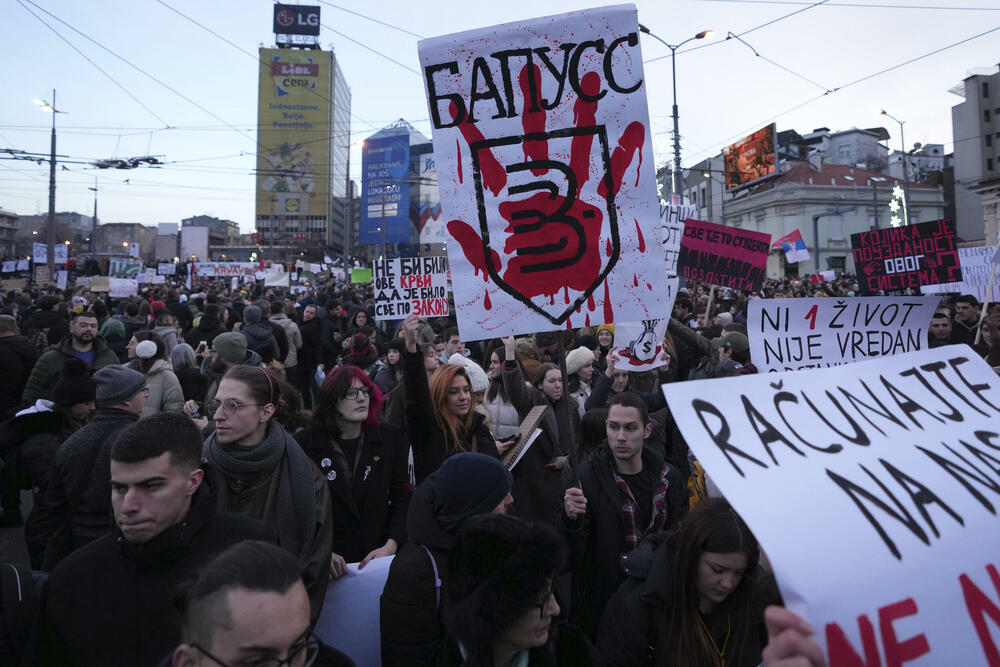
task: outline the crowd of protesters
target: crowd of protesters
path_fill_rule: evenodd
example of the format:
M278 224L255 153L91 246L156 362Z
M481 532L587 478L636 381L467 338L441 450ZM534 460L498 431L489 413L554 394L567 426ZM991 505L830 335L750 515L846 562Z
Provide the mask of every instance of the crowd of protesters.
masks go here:
M858 287L849 276L832 281L771 280L755 295L696 284L679 292L664 340L667 364L642 374L620 370L613 325L472 342L462 340L453 318L376 323L370 288L331 281L294 294L257 283L231 292L228 280L148 289L133 297L112 299L82 287L5 292L0 313L1 526L22 527L38 598L19 628L8 623L0 663L39 665L349 665L353 660L312 634L331 580L393 555L377 605L383 665L680 665L825 665L808 625L786 610L755 537L694 461L659 388L664 383L756 373L747 338L747 303L751 298L854 297ZM1000 308L983 315L975 297L949 295L929 324L928 344L968 343L993 366L1000 366ZM539 434L512 469L505 461L520 448L519 427L540 406ZM31 492L30 512L21 510L22 490Z

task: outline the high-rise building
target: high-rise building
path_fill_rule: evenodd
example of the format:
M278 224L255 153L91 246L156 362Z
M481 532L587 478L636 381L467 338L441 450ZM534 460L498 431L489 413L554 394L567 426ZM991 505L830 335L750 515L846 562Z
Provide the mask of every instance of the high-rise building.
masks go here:
M348 203L347 185L349 161L351 93L333 52L307 48L261 48L260 53L256 206L256 240L271 257L322 256L323 252L342 253Z
M997 241L998 209L1000 202L1000 122L997 118L1000 114L1000 68L994 72L983 71L971 74L950 91L964 98L963 102L952 107L956 224L958 236L964 240L984 239L991 244Z

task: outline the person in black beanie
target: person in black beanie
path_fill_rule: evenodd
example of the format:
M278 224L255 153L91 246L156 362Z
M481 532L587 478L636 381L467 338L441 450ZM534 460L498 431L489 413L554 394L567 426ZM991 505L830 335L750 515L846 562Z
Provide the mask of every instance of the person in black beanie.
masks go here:
M470 517L491 513L503 514L513 499L510 493L513 482L511 474L497 458L477 453L460 453L446 459L436 472L427 477L412 494L407 517L407 542L397 553L391 564L380 602L380 615L382 658L384 664L422 665L430 663L445 634L441 614L447 586L449 552L462 525Z

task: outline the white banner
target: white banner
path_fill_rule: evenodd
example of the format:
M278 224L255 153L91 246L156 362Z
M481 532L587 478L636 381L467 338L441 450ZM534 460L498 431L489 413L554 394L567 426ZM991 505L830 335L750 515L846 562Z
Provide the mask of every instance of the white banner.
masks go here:
M660 231L665 257L667 275L677 275L676 267L683 235L684 221L695 216L695 205L672 205L660 203L659 207L660 217Z
M126 297L136 295L138 291L138 280L135 278L118 278L112 277L108 279L110 297Z
M29 260L26 259L22 260L17 260L17 271L27 271L30 267Z
M920 290L925 294L940 294L953 293L974 295L980 302L987 301L994 303L1000 301L1000 271L995 279L991 292L988 296L989 278L995 265L991 261L998 251L996 246L978 246L966 248L958 248L959 261L963 278L962 282L933 285L923 285Z
M64 290L66 289L68 274L68 270L58 270L56 273L56 281L57 289Z
M759 371L784 371L833 366L927 348L929 323L939 301L938 297L853 297L846 298L754 299L748 303L747 326L751 360Z
M289 287L289 273L285 272L281 272L279 273L268 273L265 277L265 286L274 287Z
M996 663L1000 552L997 510L1000 500L1000 378L968 345L936 348L839 367L668 384L662 387L678 427L708 474L758 538L771 563L787 607L804 617L815 629L832 665L978 666Z
M156 272L161 275L176 275L176 265L171 262L162 262L158 263Z
M47 252L48 244L33 242L32 262L38 264L48 263ZM57 244L54 257L54 264L66 264L68 255L68 246L65 244Z
M403 319L412 312L421 317L443 317L449 314L447 274L448 266L445 256L405 258L373 262L373 288L375 292L375 321L387 321Z
M450 240L448 247L459 327L463 341L620 321L640 321L661 314L666 290L657 203L657 194L636 8L628 4L573 12L423 40L418 45L431 118L435 165ZM549 58L563 66L545 66Z
M2 269L0 269L3 273L11 273L16 271L17 260L4 260L2 263Z
M201 278L238 276L248 272L253 272L258 265L253 262L194 262L197 277Z

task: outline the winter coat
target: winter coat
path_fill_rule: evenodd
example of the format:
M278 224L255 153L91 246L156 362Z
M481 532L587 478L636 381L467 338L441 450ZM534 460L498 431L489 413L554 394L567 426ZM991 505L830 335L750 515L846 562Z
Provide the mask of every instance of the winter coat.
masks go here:
M406 521L407 542L400 548L391 563L380 601L380 621L382 660L384 665L427 665L432 661L437 645L445 638L440 608L447 598L448 556L457 535L447 530L438 521L435 514L435 475L432 474L415 489L409 505ZM435 586L435 579L440 580L440 589Z
M278 347L273 334L272 327L266 322L263 321L252 324L245 324L238 330L247 340L247 347L259 355L264 363L269 363L277 357L278 353Z
M352 486L347 485L347 473L338 466L332 441L325 431L311 426L295 435L296 439L329 482L333 514L333 552L341 555L349 563L360 561L372 551L383 546L389 537L394 539L399 547L406 543L405 521L410 498L408 467L408 452L400 432L392 425L363 426L363 443Z
M607 602L626 577L620 559L629 549L625 535L621 492L614 479L615 465L612 453L605 442L592 453L587 462L563 471L564 489L579 483L587 500L587 511L584 516L571 521L563 511L560 523L570 549L573 578L572 590L573 602L571 606L573 622L593 637L597 624ZM672 466L668 468L667 513L663 529L673 529L686 511L688 502L688 490L684 478ZM644 448L641 454L644 470L655 470L658 475L665 462L654 451Z
M195 349L203 341L209 347L216 336L227 331L221 324L218 319L202 317L197 325L193 327L184 334L185 342Z
M164 302L167 309L175 318L183 331L189 330L192 326L192 317L190 309L186 303L182 303L178 300L169 300Z
M395 368L386 364L381 367L375 375L374 382L381 390L384 396L388 394L398 382L396 375L400 368L398 361Z
M7 419L21 403L21 396L37 358L36 346L27 337L20 335L0 337L0 376L3 380L0 384L0 421Z
M49 576L40 600L38 618L29 652L33 652L26 664L51 665L137 666L154 665L180 642L181 615L173 601L180 584L196 576L203 566L228 547L245 540L274 541L271 532L261 523L248 517L217 511L209 474L206 478L193 496L190 508L182 521L143 544L128 543L117 528L68 557Z
M611 390L612 380L605 373L601 373L596 379L590 394L585 403L586 410L606 408L612 395ZM666 406L665 398L657 383L656 388L651 393L637 392L627 389L641 398L647 405L648 412L652 412L661 409Z
M69 321L66 315L52 310L40 311L35 312L22 323L21 330L26 336L37 331L47 331L47 337L49 345L55 345L69 334Z
M517 409L509 400L505 401L499 391L492 401L485 395L482 404L488 412L492 429L497 438L503 440L508 438L517 432L520 422Z
M165 348L165 353L168 357L172 351L178 344L178 331L176 327L170 326L159 326L152 329L151 331L163 340Z
M322 332L322 325L318 318L314 318L299 325L302 339L302 346L298 353L298 365L306 371L312 371L321 363L323 363Z
M199 402L204 401L208 386L207 379L197 367L188 367L179 371L175 371L185 401L192 400Z
M285 367L292 367L298 365L298 349L303 346L303 341L301 332L298 325L282 313L270 315L269 320L273 323L278 324L284 331L288 340L288 350L286 356L282 358L282 362Z
M139 415L115 408L99 409L91 422L71 435L57 450L47 489L39 498L36 508L38 536L47 542L42 564L43 571L51 572L57 563L71 552L103 536L111 525L110 450L120 432L139 419ZM75 512L67 524L71 503L76 498L80 498Z
M474 415L472 435L461 443L463 449L456 449L437 422L431 398L423 355L419 350L412 354L404 349L402 356L404 385L406 389L406 414L407 432L413 455L415 477L418 484L431 473L435 471L448 456L461 451L472 451L500 458L495 441L486 424L484 416L478 413Z
M164 411L173 411L178 412L182 410L185 399L178 379L171 367L170 362L164 359L157 359L145 374L147 386L149 392L140 417L146 417Z
M644 667L654 665L654 652L659 643L659 631L667 605L673 603L670 586L673 563L672 540L664 540L654 553L646 577L629 576L608 602L601 620L597 636L597 648L607 665L617 667ZM746 641L738 657L727 651L724 664L736 667L756 667L761 662L762 648L766 643L767 637L762 614L764 604L754 604L759 608L750 621ZM718 629L713 622L712 635L719 646L725 645L726 623ZM755 591L761 591L767 586L755 585Z
M49 350L42 355L35 364L27 381L22 398L22 403L32 403L39 398L43 397L50 391L63 367L66 359L74 356L71 336L67 335L55 348ZM118 356L111 350L100 336L95 336L93 340L92 349L94 353L93 362L89 368L92 374L105 366L119 364Z

